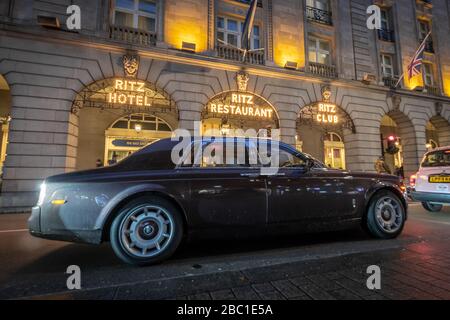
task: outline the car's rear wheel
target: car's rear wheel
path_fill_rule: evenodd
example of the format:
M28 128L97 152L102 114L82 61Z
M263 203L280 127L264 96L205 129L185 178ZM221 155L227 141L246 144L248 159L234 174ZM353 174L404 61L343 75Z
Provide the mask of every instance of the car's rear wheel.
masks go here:
M112 223L110 230L110 238L112 247L116 255L126 263L138 265L146 265L158 263L170 257L175 251L181 242L183 233L183 222L180 213L174 205L168 201L159 197L145 196L131 201L122 209Z
M443 206L442 204L437 204L429 202L422 202L422 205L427 211L432 212L440 212L442 210Z
M366 226L370 234L375 237L381 239L390 239L395 238L402 232L406 217L405 208L400 199L393 193L387 190L382 190L374 195L368 207L367 216L365 220Z

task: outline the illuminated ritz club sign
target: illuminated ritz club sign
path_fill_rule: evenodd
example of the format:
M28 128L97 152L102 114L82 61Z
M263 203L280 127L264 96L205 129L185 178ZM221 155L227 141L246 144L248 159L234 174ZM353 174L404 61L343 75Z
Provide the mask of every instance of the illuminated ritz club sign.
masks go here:
M108 95L108 102L114 104L130 105L145 106L149 107L151 104L150 97L146 96L145 91L145 82L140 81L120 79L116 79L114 83L115 92L110 92Z
M208 108L210 113L227 115L238 116L243 116L265 118L272 118L274 112L272 108L264 108L256 106L255 103L254 95L237 93L231 93L231 99L226 99L226 101L232 101L228 103L226 102L220 103L216 101L209 103Z
M323 103L318 103L318 111L316 117L317 122L325 124L336 124L339 122L339 118L337 114L337 106L333 104Z

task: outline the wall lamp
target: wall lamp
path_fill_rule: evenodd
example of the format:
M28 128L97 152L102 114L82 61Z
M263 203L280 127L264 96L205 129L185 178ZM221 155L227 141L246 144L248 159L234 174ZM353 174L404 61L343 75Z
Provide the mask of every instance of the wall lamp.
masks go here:
M285 64L284 68L292 70L297 70L298 66L298 63L296 62L291 61L287 61Z
M60 22L58 18L56 17L46 16L38 15L37 18L37 23L41 26L49 28L60 29Z
M182 48L180 48L184 51L190 52L193 53L197 52L196 51L196 44L194 43L187 42L183 41L182 44Z

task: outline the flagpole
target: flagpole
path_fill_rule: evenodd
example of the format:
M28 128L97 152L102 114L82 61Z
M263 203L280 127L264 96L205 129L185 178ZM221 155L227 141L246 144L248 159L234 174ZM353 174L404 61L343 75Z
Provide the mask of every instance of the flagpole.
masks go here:
M420 48L428 39L432 32L432 30L429 31L429 32L420 44L418 48ZM400 83L404 78L404 72L399 79L394 87L394 89L396 89ZM417 52L416 50L416 52L415 55Z

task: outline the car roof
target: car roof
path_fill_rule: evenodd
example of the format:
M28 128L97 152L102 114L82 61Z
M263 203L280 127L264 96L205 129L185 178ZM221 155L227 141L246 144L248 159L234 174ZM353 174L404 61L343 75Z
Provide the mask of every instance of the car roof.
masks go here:
M429 151L425 154L427 154L438 151L441 151L450 150L450 146L442 146L444 147L439 147Z

